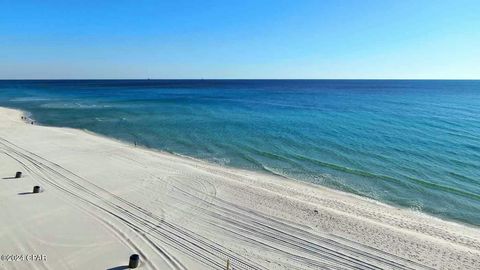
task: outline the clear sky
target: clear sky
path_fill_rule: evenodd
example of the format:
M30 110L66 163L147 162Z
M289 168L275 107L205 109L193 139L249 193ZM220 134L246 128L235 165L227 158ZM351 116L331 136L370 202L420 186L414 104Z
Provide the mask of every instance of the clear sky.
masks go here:
M184 1L98 0L94 1L0 0L0 79L29 78L160 78L206 78L319 78L383 78L480 79L480 0L429 1L425 0L370 1L366 0L351 1L303 0L281 1L246 0L238 1Z

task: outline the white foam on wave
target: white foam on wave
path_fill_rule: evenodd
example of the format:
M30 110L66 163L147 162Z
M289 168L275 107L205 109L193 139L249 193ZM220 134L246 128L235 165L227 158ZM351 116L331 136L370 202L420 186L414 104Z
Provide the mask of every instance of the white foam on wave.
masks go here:
M20 98L14 98L9 100L12 102L21 102L38 101L46 101L53 100L49 98L35 97L18 97Z
M53 103L46 103L41 105L40 107L44 108L55 109L100 109L112 107L108 105L90 104L80 103L74 102L76 103L66 102L55 102Z

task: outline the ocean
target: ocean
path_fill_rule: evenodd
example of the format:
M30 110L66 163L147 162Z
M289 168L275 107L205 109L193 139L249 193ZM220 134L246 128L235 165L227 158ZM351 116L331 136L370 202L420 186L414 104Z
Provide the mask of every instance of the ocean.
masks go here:
M0 106L22 109L29 112L38 123L50 126L79 128L147 147L200 159L220 165L270 173L298 181L304 181L364 196L392 205L428 213L437 217L480 226L480 81L358 80L66 80L54 81L42 80L38 81L0 81Z

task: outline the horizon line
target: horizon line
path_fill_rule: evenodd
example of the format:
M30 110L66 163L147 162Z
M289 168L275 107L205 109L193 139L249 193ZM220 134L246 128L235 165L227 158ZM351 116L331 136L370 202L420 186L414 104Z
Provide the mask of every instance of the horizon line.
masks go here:
M253 81L254 80L260 81L265 80L279 80L277 81L286 80L323 80L327 81L340 80L358 80L381 80L400 81L404 80L415 81L479 81L480 77L475 79L471 78L466 79L450 78L446 79L444 78L440 79L436 78L388 78L284 78L286 79L278 78L213 78L147 78L22 78L8 79L0 78L0 81L46 81L50 80L55 81L94 80L107 80L111 81L118 80L140 80L149 81L147 80L156 81L181 80L200 81L204 80L206 81L210 81L247 80Z

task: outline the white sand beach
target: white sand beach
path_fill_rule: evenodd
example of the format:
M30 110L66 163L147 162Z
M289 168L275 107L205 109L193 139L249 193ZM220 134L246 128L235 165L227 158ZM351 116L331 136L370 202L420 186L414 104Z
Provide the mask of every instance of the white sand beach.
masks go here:
M443 220L410 210L400 209L346 193L270 175L223 167L205 162L141 148L80 130L32 125L21 120L21 111L0 108L0 239L1 269L125 269L131 254L138 253L141 258L140 269L225 269L228 258L233 269L480 269L480 229ZM41 186L43 192L36 194L30 193L35 185ZM24 177L17 179L12 177L20 170ZM25 255L39 255L34 258Z

